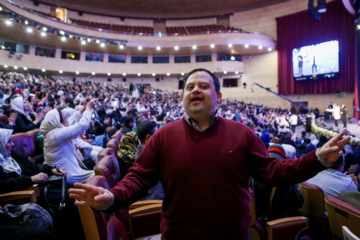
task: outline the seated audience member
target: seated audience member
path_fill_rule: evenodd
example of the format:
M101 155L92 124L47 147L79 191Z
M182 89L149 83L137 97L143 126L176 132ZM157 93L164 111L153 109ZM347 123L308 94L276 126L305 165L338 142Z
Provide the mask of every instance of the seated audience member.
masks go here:
M296 144L292 139L293 134L292 131L288 131L288 132L283 134L283 135L280 139L280 143L283 144L287 144L292 146L295 147L296 150L297 146Z
M286 185L277 187L273 197L271 207L270 204L270 198L272 193L273 187L266 185L255 180L252 177L250 180L250 186L253 190L255 195L256 203L256 210L258 219L261 224L265 227L267 221L269 221L281 218L293 216L299 216L298 209L302 207L303 203L303 199L296 189L295 185ZM269 156L278 159L286 159L285 150L281 145L277 144L273 144L268 148Z
M269 135L267 133L263 133L260 138L267 148L268 146L269 148L270 139Z
M8 119L8 124L4 123L5 122L0 121L0 128L9 129L14 130L14 129L16 125L16 119L18 115L18 112L16 111L12 111L9 116Z
M50 212L50 207L53 209L58 209L62 192L61 187L48 189L47 198L47 202L45 201L44 188L44 184L50 175L62 175L66 176L67 173L63 170L47 164L35 164L29 161L25 155L12 149L14 145L11 139L12 130L4 129L0 129L0 193L22 190L35 184L39 184L40 191L40 195L37 199L37 204L38 204ZM65 207L62 211L62 214L53 214L55 233L60 235L65 227L70 231L81 236L82 232L77 230L81 225L80 219L73 199L69 198L68 189L74 185L67 183L65 193ZM71 217L70 221L62 219L61 216ZM76 228L71 228L76 226Z
M338 197L341 192L353 190L357 191L357 187L352 178L342 172L344 167L344 155L341 155L332 167L322 171L313 177L307 180L308 183L315 185L319 187L323 190L325 197L328 195L332 195Z
M140 143L137 151L136 158L138 157L151 137L155 132L158 128L156 122L151 121L147 120L141 120L137 126L137 133ZM162 185L160 181L155 185L155 186L148 190L148 195L143 198L139 199L142 200L150 200L163 199L164 193Z
M315 146L318 148L322 147L328 140L327 140L326 136L322 135L321 134L318 144Z
M340 193L338 198L342 201L356 208L360 209L360 192L352 190L350 191L344 191Z
M121 128L121 132L125 134L126 133L132 131L132 128L135 126L136 120L135 116L131 115L127 115L125 119L125 123L123 127Z
M94 171L86 169L86 167L81 161L81 157L77 152L75 147L74 138L85 131L90 123L92 113L95 106L94 100L91 100L83 110L75 113L80 120L69 126L68 118L64 112L59 109L55 109L48 112L41 126L40 131L44 137L44 157L47 164L60 167L67 171L67 182L71 183L80 182L85 182L95 175Z
M318 146L316 145L320 142L319 141L316 136L315 134L311 134L310 138L311 144L313 144L314 146Z
M11 109L14 111L18 112L18 114L15 123L16 127L15 129L15 133L20 132L26 132L34 129L37 127L39 127L40 123L44 117L45 113L45 112L42 111L36 114L35 120L32 120L31 116L25 111L24 106L24 100L22 96L20 95L16 95L12 98L11 103Z
M127 173L129 168L132 167L135 161L137 152L138 151L139 141L137 133L133 131L132 131L125 133L122 137L119 143L119 149L117 153L117 158L119 163L121 175L120 178L122 179Z

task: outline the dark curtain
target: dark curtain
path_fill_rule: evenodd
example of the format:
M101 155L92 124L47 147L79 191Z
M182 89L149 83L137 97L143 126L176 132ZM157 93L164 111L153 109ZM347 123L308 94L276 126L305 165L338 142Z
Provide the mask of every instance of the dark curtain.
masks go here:
M354 92L355 62L355 38L356 30L354 22L354 18L345 8L340 0L336 0L327 4L327 9L326 13L321 14L321 19L317 20L307 11L305 11L283 17L277 18L277 34L278 66L278 90L279 94L287 95L294 94L311 94L334 93L338 90L341 92ZM297 81L293 80L292 53L292 49L332 40L339 40L339 66L340 74L339 78L333 79L324 79Z

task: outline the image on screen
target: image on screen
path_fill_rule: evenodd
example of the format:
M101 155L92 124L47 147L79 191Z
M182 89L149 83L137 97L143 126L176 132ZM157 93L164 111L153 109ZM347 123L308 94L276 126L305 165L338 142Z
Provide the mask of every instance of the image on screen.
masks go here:
M295 81L305 80L326 79L335 78L339 78L339 44L337 40L333 40L313 45L305 46L298 48L294 48L292 52L293 74Z

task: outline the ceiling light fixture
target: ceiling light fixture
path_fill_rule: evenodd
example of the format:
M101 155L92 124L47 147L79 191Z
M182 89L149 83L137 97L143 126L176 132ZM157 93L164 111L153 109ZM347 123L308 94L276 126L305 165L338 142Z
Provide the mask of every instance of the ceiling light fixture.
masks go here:
M29 26L26 30L28 33L32 33L33 31L34 30L30 27Z
M63 72L63 70L59 70L59 73L62 74Z
M46 70L44 69L42 69L42 72L46 72Z
M192 47L193 50L197 49L197 47L198 46L194 45Z
M23 67L23 68L25 71L29 69L27 67Z
M143 48L142 46L138 46L138 50L140 51L144 49Z
M211 44L210 47L211 49L215 48L215 44Z
M232 48L233 46L233 44L229 43L228 46L228 48Z
M141 73L136 74L140 77L141 75Z
M160 45L159 47L158 45L156 48L157 51L160 51L161 49Z
M245 48L249 48L249 44L245 44L244 46Z
M179 49L179 46L175 46L174 49L176 51L180 50Z
M120 49L124 49L124 45L122 44L120 45L119 46Z
M62 38L61 36L61 41L65 42L66 41L66 37L64 35Z
M46 37L46 33L45 32L41 32L41 34L39 34L43 37Z
M76 71L76 75L79 75L79 71Z
M153 78L155 76L157 75L154 73L152 73Z
M271 52L272 50L272 48L268 48L268 51Z
M262 46L258 46L258 48L260 51L263 47Z

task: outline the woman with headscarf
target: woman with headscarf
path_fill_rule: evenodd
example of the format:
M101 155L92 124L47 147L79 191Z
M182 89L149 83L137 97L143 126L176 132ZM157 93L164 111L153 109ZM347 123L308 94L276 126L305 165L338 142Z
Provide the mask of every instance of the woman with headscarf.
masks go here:
M47 164L60 167L67 171L67 182L71 183L80 182L85 182L95 175L94 170L87 170L85 166L82 163L80 157L76 151L74 140L75 137L84 132L90 123L92 113L95 106L94 101L96 100L91 100L81 112L75 112L70 121L76 122L72 125L69 125L69 119L65 113L59 109L55 109L48 112L41 126L40 131L44 137L43 143L44 147L44 157Z
M25 111L24 106L24 100L22 96L20 95L14 95L11 101L11 108L13 111L17 111L18 113L17 117L15 121L15 133L18 132L26 132L34 129L37 127L39 127L40 123L44 117L45 113L43 111L36 114L35 120L33 121L30 115Z

